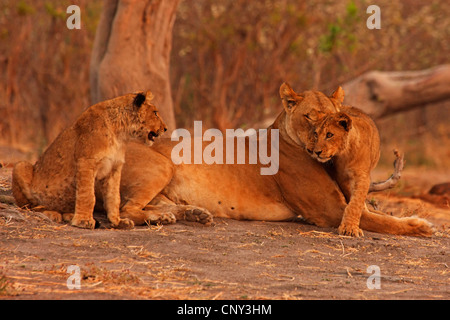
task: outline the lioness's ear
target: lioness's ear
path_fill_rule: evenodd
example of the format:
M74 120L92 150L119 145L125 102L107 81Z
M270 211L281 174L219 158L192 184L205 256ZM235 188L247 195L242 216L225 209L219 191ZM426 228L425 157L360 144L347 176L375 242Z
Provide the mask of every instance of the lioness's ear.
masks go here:
M295 93L288 83L284 82L280 87L279 91L280 95L281 98L284 99L286 97L294 95Z
M280 88L279 93L284 107L287 112L291 112L292 110L295 106L302 98L301 96L296 94L294 90L287 83L283 83Z
M333 93L330 97L336 99L339 103L343 103L345 94L344 91L340 85Z
M341 112L337 114L337 118L336 120L339 126L340 126L346 130L344 131L349 131L352 127L352 121L350 117L346 114Z
M146 97L146 101L150 101L153 100L154 97L151 91L149 90L145 92Z

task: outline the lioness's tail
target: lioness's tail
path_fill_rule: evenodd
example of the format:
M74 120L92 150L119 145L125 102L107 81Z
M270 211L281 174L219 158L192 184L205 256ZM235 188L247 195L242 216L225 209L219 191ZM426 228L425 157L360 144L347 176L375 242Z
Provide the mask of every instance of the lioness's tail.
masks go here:
M15 199L16 203L19 207L22 207L29 204L32 204L32 200L33 198L31 194L31 184L33 177L33 166L29 162L21 161L16 163L13 169L12 178L12 192Z
M412 217L399 218L385 214L379 214L371 212L364 208L363 211L360 222L360 227L364 230L380 233L386 233L399 235L422 236L430 237L433 233L433 228L431 223L424 219Z

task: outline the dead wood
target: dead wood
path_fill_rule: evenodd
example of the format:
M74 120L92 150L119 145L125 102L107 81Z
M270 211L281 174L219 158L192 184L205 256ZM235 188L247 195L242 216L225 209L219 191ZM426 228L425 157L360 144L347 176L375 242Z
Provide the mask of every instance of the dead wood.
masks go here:
M429 69L418 71L387 72L373 71L366 73L343 85L346 94L345 103L359 108L369 114L372 118L376 119L388 116L395 113L407 111L412 109L443 100L450 99L450 64L433 67Z
M394 162L394 173L387 180L380 182L372 182L369 189L369 193L372 192L381 191L385 190L390 189L396 186L401 177L402 172L404 165L404 154L399 154L398 150L394 150L394 155L395 153L396 158Z

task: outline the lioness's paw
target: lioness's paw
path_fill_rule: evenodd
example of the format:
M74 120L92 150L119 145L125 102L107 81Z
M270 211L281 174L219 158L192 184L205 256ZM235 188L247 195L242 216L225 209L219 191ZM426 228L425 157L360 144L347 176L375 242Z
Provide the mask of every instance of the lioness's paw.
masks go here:
M63 219L63 217L61 213L54 211L43 211L43 214L48 217L51 221L59 223L61 223Z
M204 224L208 225L212 223L213 219L212 215L208 210L196 207L191 207L193 208L189 208L184 212L185 218L188 221L198 222Z
M96 221L92 218L86 219L80 219L76 217L76 215L72 218L71 225L76 227L88 229L94 229L96 225Z
M62 215L62 220L65 222L71 222L72 218L73 220L74 214L75 213L65 213L63 214Z
M162 224L172 224L176 223L176 218L174 214L172 213L161 213L159 218L157 222L158 222Z
M172 224L176 223L176 218L174 214L170 212L164 212L162 213L147 213L146 220L147 224Z
M125 219L120 219L120 220L117 226L113 226L114 228L123 229L130 229L134 228L134 222L131 220L127 218L123 218Z
M360 237L364 236L362 229L360 229L357 225L353 225L349 224L341 223L338 229L339 234L342 235L350 236L355 237Z

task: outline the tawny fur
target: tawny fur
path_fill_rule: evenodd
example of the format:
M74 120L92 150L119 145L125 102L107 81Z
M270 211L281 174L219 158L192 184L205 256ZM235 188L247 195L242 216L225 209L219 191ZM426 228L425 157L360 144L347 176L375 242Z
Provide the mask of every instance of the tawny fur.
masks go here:
M295 219L299 214L310 222L322 227L338 227L347 204L342 191L320 163L311 158L305 150L308 134L313 121L319 120L328 114L338 112L342 101L342 95L339 89L330 97L315 91L307 91L300 94L296 93L285 83L280 89L284 109L269 129L279 129L279 169L277 174L272 176L260 174L260 168L268 165L260 164L188 164L174 165L171 159L171 150L176 143L166 139L159 140L150 148L134 142L127 143L124 166L122 172L120 189L122 198L121 217L131 219L136 224L143 224L147 222L159 222L172 223L179 219L185 219L206 223L211 222L213 216L244 220L284 221ZM431 236L432 229L426 220L414 218L398 218L362 210L361 229L383 233L423 236ZM55 170L55 166L47 164L49 171ZM270 137L267 143L270 151ZM24 175L24 180L28 180L28 175ZM246 155L249 150L246 144Z
M176 143L166 139L161 139L150 149L134 143L128 145L121 184L121 191L123 199L122 216L127 217L138 223L164 215L172 216L171 221L186 217L186 212L194 213L193 217L202 222L210 222L213 216L244 220L284 221L295 219L299 214L310 222L322 227L338 227L342 219L347 203L342 191L320 163L311 158L305 150L309 131L314 122L331 113L335 113L340 110L343 97L343 90L338 88L331 97L315 91L307 91L300 94L296 93L286 83L279 89L284 109L269 129L279 129L279 172L274 176L265 176L260 174L260 168L266 165L260 163L235 165L219 164L188 164L174 165L171 159L171 150ZM370 212L363 207L360 225L362 229L382 233L422 236L429 236L433 233L431 226L426 220L415 218L398 218L387 215Z
M332 160L335 177L348 202L338 230L341 235L362 236L363 232L359 226L362 211L365 206L365 200L371 183L370 174L377 164L380 156L380 140L378 131L375 124L369 116L355 108L342 106L341 112L332 114L317 122L310 132L306 149L318 162L326 162Z
M34 166L26 162L19 162L14 166L12 187L14 196L18 205L23 206L27 205L44 207L47 214L56 220L62 220L62 213L74 213L71 221L72 225L84 228L94 228L93 212L96 199L95 192L100 193L109 219L113 227L129 228L133 226L133 221L119 218L120 196L119 190L122 169L125 159L125 142L132 139L145 143L151 144L154 138L166 130L165 124L159 116L156 107L151 104L152 94L148 91L123 96L96 104L84 111L74 124L61 133L38 160Z

